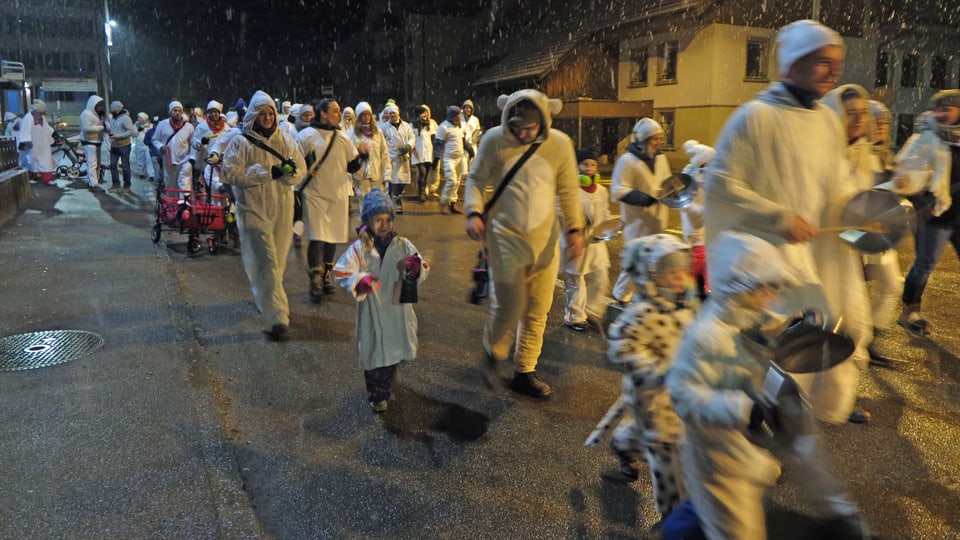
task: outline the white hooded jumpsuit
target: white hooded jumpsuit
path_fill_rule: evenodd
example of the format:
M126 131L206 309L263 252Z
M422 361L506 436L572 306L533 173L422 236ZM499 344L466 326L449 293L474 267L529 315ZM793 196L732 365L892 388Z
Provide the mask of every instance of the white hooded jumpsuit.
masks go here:
M583 230L584 222L579 195L578 169L572 143L566 134L551 128L551 113L559 112L562 103L534 90L522 90L507 96L500 96L498 104L502 110L502 125L489 130L481 140L478 152L467 178L465 199L467 215L483 212L485 190L499 185L508 171L529 147L520 143L507 126L512 106L524 100L534 103L542 115L542 130L537 140L542 145L519 170L487 216L485 234L492 283L491 314L484 330L484 348L497 360L506 360L515 341L515 372L528 373L535 371L541 348L548 313L553 301L554 285L558 274L560 223L555 202L558 196L563 223L570 230Z
M277 324L289 326L289 308L287 296L282 284L288 255L293 239L292 229L294 197L291 187L297 184L305 168L305 163L292 137L277 128L267 139L254 130L254 123L260 110L267 107L276 109L272 97L258 90L252 97L245 117L243 134L231 137L223 154L223 172L226 183L234 186L237 198L238 223L242 245L242 261L258 308L268 330ZM271 168L282 164L279 159L248 140L246 136L259 140L282 155L293 159L299 174L284 175L276 179L272 177Z
M80 137L88 172L88 186L97 187L102 181L100 170L100 158L102 138L105 127L103 118L99 116L95 110L97 104L105 101L101 96L91 95L88 99L86 107L80 114Z
M721 231L738 230L755 235L775 245L786 263L803 284L786 294L776 310L787 317L810 307L821 311L826 319L835 321L842 315L845 329L858 347L851 359L823 372L795 377L808 393L817 418L832 423L846 423L854 407L859 370L858 364L867 362L866 347L872 335L869 305L859 254L841 242L836 234L824 234L811 242L790 244L783 238L791 216L798 215L817 228L839 225L841 209L856 191L855 184L849 179L844 155L845 139L841 124L834 113L818 103L808 110L778 81L733 114L722 131L716 147L717 152L705 179L706 199L704 212L708 270L711 276L720 269L713 241Z

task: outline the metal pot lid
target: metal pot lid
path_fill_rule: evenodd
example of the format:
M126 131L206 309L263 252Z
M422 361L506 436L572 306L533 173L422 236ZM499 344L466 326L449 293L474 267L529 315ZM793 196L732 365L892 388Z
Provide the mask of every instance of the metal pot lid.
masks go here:
M661 203L670 208L677 209L684 209L690 206L694 202L699 188L697 182L689 174L681 173L678 175L674 175L663 182L658 198Z
M908 212L901 204L901 197L888 191L871 190L860 193L853 197L844 208L841 217L841 225L849 228L839 233L841 239L858 251L869 254L881 253L895 247L907 232L909 228Z
M827 370L849 358L854 351L855 347L851 338L845 334L833 332L813 325L799 324L788 329L778 338L773 350L773 362L784 371L791 373L812 373Z
M615 216L610 219L599 223L591 227L589 239L590 241L597 242L607 241L611 240L620 234L623 226L620 216Z

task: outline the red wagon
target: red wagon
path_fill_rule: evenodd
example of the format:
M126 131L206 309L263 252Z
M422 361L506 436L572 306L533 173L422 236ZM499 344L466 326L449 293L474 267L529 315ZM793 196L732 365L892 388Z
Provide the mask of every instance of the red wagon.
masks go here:
M151 240L155 243L160 241L163 230L174 230L189 236L187 248L189 253L194 254L200 251L203 244L200 235L208 235L206 240L209 253L215 254L221 245L225 244L228 226L233 224L234 217L228 195L212 194L206 191L195 191L157 188L156 222L152 230Z

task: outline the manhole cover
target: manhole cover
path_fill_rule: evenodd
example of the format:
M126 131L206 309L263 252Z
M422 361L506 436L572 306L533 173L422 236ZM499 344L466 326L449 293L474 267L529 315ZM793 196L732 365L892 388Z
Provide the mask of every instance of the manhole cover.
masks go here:
M103 337L91 332L72 330L54 330L14 335L0 339L0 371L10 371L25 370L46 367L65 363L81 357L103 346Z

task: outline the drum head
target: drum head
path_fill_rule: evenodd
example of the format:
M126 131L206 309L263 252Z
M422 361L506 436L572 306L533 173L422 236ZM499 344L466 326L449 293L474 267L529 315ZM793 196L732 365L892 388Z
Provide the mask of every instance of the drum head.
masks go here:
M610 219L599 223L592 227L589 240L595 242L599 242L611 240L620 234L623 226L620 216L615 216Z
M812 373L827 370L847 359L853 352L855 347L851 338L847 335L833 332L816 326L801 324L787 329L778 340L773 353L774 363L784 371L791 373Z
M698 189L698 183L688 174L682 173L665 180L661 188L661 192L658 197L661 203L670 208L679 209L684 209L690 206L694 201L696 197Z
M850 228L838 234L842 240L861 252L871 254L881 253L896 246L909 229L908 213L901 204L901 197L891 192L872 190L860 193L851 199L844 208L841 218L841 225Z

